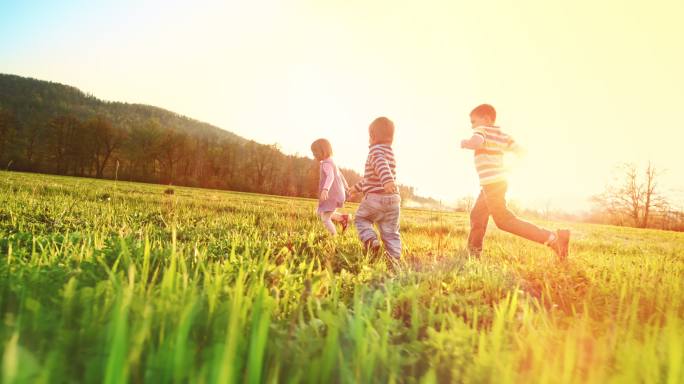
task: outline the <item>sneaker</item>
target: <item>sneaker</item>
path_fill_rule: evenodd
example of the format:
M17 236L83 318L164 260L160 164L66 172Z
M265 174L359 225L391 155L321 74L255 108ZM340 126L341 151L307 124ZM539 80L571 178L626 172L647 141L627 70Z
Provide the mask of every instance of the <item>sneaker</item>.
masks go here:
M341 223L342 229L342 233L344 233L348 227L350 222L351 217L350 216L349 214L344 214L343 216L342 214L342 219Z
M401 271L401 259L396 257L390 256L392 255L387 254L386 257L386 263L388 267L389 270L394 273L397 273Z
M558 255L560 261L565 261L567 257L568 253L568 249L570 236L570 230L556 230L556 238L547 245Z
M470 257L478 259L480 258L482 252L482 248L468 247L468 252Z
M377 239L373 239L365 242L364 244L366 252L370 252L372 255L376 256L379 254L380 250L380 243Z

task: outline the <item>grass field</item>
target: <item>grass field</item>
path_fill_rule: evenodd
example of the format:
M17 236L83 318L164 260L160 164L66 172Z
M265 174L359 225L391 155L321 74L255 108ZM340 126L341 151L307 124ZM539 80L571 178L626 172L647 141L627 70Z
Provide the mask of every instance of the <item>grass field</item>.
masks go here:
M3 383L78 382L96 383L263 382L413 382L524 383L621 382L684 383L684 234L582 224L561 224L574 230L569 261L560 265L548 249L490 229L482 259L469 259L463 248L468 229L465 214L402 210L402 234L405 245L404 267L398 272L389 272L383 260L365 256L353 230L331 241L314 215L315 201L177 187L171 195L164 186L15 173L0 172L0 333Z

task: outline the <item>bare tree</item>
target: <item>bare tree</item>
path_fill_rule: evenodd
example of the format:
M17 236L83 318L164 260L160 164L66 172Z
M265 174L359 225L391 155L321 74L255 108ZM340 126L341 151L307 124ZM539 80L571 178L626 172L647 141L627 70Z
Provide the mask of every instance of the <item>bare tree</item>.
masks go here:
M172 183L175 179L177 166L188 151L188 136L184 133L178 133L173 130L168 130L163 136L159 145L159 149L161 161L164 167L165 181L167 183Z
M645 170L642 215L641 227L644 228L648 227L650 215L652 208L660 209L664 208L667 204L664 197L656 193L656 189L657 183L656 179L659 173L653 165L649 162L647 167Z
M54 117L48 125L45 140L46 151L49 159L53 162L54 170L60 174L67 174L68 170L76 163L77 157L76 149L78 149L82 136L82 124L76 117L69 115Z
M14 115L8 110L3 109L0 106L0 160L4 159L8 148L13 138L16 123Z
M459 199L456 204L456 209L457 211L469 213L472 209L475 203L475 199L472 195L468 195Z
M114 127L109 120L101 116L98 116L88 121L86 126L92 138L92 154L96 172L96 177L101 179L104 175L104 171L112 155L123 143L126 138L126 132L122 129Z
M398 186L400 196L401 198L401 207L405 207L407 203L409 203L411 199L411 197L415 195L414 191L415 191L413 187L401 185Z
M262 188L265 182L272 174L274 170L277 157L278 149L276 145L265 145L250 141L247 145L247 153L249 157L248 169L247 171L251 177L253 185L258 189Z
M542 213L544 220L549 220L551 213L551 209L552 203L551 199L546 199Z
M623 164L617 167L617 173L613 181L607 185L605 191L601 194L593 197L593 201L610 214L621 225L626 217L631 221L633 226L643 228L648 227L650 219L654 212L666 209L667 201L658 188L658 177L662 172L649 162L641 174L635 164Z
M161 124L156 119L150 119L142 125L133 125L127 142L126 155L132 164L133 169L139 171L139 177L146 181L155 180L157 175L157 168L156 164L159 156L160 147L160 143L162 139L163 131Z

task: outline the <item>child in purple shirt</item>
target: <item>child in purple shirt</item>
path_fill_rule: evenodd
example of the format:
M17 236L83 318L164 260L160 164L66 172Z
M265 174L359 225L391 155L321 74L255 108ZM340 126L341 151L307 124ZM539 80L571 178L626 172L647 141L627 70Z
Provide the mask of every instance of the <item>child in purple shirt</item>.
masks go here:
M348 185L343 175L334 163L332 159L332 148L330 142L325 139L318 139L311 144L311 150L316 160L320 161L319 194L319 202L317 212L325 227L331 235L336 235L337 231L333 222L341 222L343 233L349 225L349 214L340 214L336 212L336 208L341 208L346 200L346 192Z

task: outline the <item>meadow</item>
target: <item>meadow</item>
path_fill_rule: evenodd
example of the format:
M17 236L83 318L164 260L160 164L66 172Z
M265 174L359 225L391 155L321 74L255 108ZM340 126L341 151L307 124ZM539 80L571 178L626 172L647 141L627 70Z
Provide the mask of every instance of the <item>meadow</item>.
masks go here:
M0 172L0 343L3 383L209 383L258 382L422 383L445 382L484 383L604 383L609 382L684 383L684 234L669 232L572 223L542 223L551 227L566 226L573 230L569 261L560 264L550 250L490 228L481 259L470 258L464 250L469 223L466 214L403 209L401 226L405 248L403 266L391 271L383 259L364 254L353 228L332 241L314 215L316 201L178 187L7 172Z

